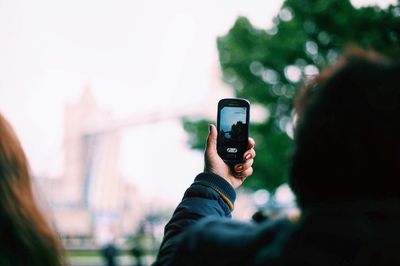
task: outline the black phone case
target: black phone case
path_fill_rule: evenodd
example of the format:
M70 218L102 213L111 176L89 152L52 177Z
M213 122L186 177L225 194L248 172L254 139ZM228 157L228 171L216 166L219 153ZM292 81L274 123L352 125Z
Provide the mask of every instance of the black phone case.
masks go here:
M227 99L222 99L218 102L217 119L217 128L218 132L217 145L217 150L219 155L228 165L232 166L238 163L243 162L243 153L247 150L248 146L249 127L250 115L250 103L248 100L239 98L225 98ZM237 158L232 158L233 157L231 154L231 158L226 154L222 151L225 147L222 144L220 132L221 122L221 109L224 107L230 107L228 106L235 107L246 107L246 122L245 131L243 137L243 142L241 141L240 147L242 151L235 157ZM239 147L231 147L235 148L239 149ZM245 148L243 151L243 146Z

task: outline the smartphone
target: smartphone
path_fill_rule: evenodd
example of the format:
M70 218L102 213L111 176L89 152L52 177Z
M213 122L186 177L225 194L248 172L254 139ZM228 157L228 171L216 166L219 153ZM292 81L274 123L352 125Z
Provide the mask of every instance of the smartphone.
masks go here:
M220 157L228 164L233 165L244 161L243 156L248 148L249 122L250 112L250 103L248 100L237 98L225 98L227 99L222 99L218 102L217 125L218 134L217 141L217 151Z

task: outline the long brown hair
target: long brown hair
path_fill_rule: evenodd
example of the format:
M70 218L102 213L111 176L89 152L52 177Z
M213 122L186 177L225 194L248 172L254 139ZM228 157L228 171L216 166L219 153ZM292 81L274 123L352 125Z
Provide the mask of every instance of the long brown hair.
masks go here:
M0 265L11 265L15 266L26 265L54 266L65 265L63 248L57 235L39 209L34 198L28 164L25 154L12 128L5 118L0 113Z

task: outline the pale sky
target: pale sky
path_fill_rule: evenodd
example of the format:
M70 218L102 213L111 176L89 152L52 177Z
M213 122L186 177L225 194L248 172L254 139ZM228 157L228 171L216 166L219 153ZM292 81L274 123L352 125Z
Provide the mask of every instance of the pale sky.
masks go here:
M54 0L0 0L0 110L14 126L28 156L34 175L56 175L62 172L62 155L63 109L65 104L75 102L85 86L89 84L99 105L113 113L116 118L122 118L149 111L177 109L207 105L207 113L213 113L219 97L229 96L229 91L218 81L219 71L216 44L216 37L227 33L238 15L245 15L256 27L269 28L273 16L279 11L282 0L206 0L198 1L176 0L165 1L159 0L142 1L126 0L70 0L66 1ZM121 152L121 173L136 184L140 190L149 195L162 195L173 201L178 201L186 187L203 168L202 154L190 150L186 143L187 137L178 120L172 120L153 125L131 128L124 131ZM384 6L397 1L383 0L379 1L353 0L354 4L377 3ZM169 137L161 141L155 131L161 130Z

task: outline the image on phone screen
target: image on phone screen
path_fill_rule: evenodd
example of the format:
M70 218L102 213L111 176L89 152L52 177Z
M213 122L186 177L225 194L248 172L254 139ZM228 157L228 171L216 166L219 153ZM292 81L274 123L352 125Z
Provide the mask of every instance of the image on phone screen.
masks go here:
M231 141L232 143L245 140L245 135L244 133L246 129L246 107L225 107L221 109L220 134L222 143L229 144Z

